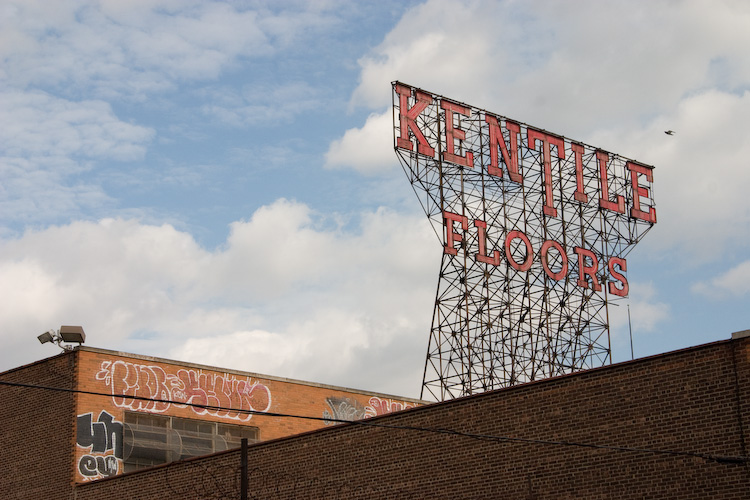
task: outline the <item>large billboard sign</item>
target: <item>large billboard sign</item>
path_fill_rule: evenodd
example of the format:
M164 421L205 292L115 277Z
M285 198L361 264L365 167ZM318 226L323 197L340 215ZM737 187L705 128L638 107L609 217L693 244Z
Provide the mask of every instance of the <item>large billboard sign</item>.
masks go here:
M609 334L609 305L628 296L627 253L656 222L652 167L520 122L395 81L392 85L395 151L443 248L443 252L421 395L441 400L599 366L611 361Z

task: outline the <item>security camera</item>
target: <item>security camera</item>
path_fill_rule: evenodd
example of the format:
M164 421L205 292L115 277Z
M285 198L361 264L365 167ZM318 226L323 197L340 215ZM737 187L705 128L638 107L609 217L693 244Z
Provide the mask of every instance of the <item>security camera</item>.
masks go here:
M37 337L40 343L42 344L50 342L53 342L55 339L56 333L54 330L50 330L42 334Z
M85 334L83 328L80 326L61 326L59 330L50 330L38 336L39 342L43 344L51 342L55 343L64 350L70 350L74 347L66 344L77 343L79 346L85 342Z

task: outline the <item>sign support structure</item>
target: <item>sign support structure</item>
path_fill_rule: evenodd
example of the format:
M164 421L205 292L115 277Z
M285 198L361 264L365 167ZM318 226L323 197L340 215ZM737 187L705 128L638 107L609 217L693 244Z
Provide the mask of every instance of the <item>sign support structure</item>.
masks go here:
M392 83L394 148L402 167L443 248L442 258L423 379L422 397L444 400L595 367L611 362L609 306L628 296L626 255L657 221L653 195L653 168L561 136L398 82Z

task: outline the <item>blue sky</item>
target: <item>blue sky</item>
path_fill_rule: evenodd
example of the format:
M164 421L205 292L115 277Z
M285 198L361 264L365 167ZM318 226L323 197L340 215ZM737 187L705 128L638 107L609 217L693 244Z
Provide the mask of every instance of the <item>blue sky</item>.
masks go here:
M62 324L84 325L88 345L410 396L419 396L441 250L392 150L390 81L397 80L653 165L658 223L627 258L635 356L639 357L728 338L731 332L750 328L750 205L746 199L750 183L750 58L750 6L744 2L491 2L487 1L365 2L21 1L7 0L0 5L0 239L0 332L4 340L0 371L56 353L55 346L37 344L36 335ZM612 345L615 362L631 358L626 309L613 314Z

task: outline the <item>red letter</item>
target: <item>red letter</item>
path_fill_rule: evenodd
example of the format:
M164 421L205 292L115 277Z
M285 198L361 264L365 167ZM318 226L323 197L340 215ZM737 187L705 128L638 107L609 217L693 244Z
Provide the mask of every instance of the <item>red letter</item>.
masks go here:
M465 156L459 154L455 154L455 139L461 141L465 140L465 131L454 126L453 119L453 113L456 112L468 117L470 116L470 109L453 102L442 99L440 106L445 112L445 117L446 151L442 153L443 160L468 167L473 167L473 152L467 152Z
M550 240L546 240L541 247L541 260L545 273L551 278L558 281L564 278L567 273L568 267L568 259L561 244L555 241ZM553 273L549 267L549 264L547 254L551 247L554 247L559 253L562 259L562 266L559 272Z
M455 222L460 222L464 231L468 229L468 218L464 216L446 211L443 212L446 230L446 243L444 246L444 253L453 255L457 255L457 250L454 246L456 242L462 242L462 236L454 231L453 224Z
M607 162L609 161L608 154L602 150L597 150L596 155L599 166L600 178L600 185L601 193L599 203L599 207L609 210L615 211L619 213L625 213L625 205L623 195L617 195L615 201L609 201L609 191L607 173Z
M627 267L626 260L618 257L611 257L608 263L608 268L611 276L622 283L622 287L618 289L613 281L608 283L608 289L611 294L623 297L627 296L629 290L629 286L627 280L623 274L616 271L614 266L617 265L623 272L627 271Z
M575 201L576 200L583 203L588 203L588 196L584 193L583 174L583 165L582 156L584 149L583 145L575 143L571 143L571 148L574 154L576 177L576 190L574 194Z
M529 149L536 149L536 140L542 141L543 177L542 181L545 189L545 198L543 210L544 214L553 217L557 217L557 211L553 206L551 163L551 155L550 146L553 145L557 147L557 155L559 159L565 159L564 140L560 137L536 130L529 127L527 131Z
M476 254L476 259L481 262L497 266L500 262L500 255L498 250L495 250L492 257L486 255L486 222L479 220L475 220L474 224L478 229L478 235L479 253Z
M510 149L509 151L503 137L502 131L495 116L486 113L485 120L489 126L490 165L487 170L490 175L502 177L502 171L499 167L498 156L498 145L509 174L510 180L517 183L522 183L522 176L519 172L518 155L518 140L517 138L520 133L520 126L516 123L506 120L505 124L510 136Z
M432 97L428 94L416 90L416 102L412 108L408 108L408 99L411 95L411 88L396 83L395 90L399 95L399 104L400 136L397 140L397 146L403 149L413 150L413 145L409 137L408 131L410 130L418 140L417 148L417 152L434 158L434 150L429 144L423 133L416 124L416 119L425 108L432 103Z
M578 255L578 259L579 277L577 281L578 285L588 289L588 281L585 276L591 277L592 287L594 291L601 291L601 286L596 276L596 272L598 267L598 260L595 254L591 251L579 247L575 247L574 250ZM585 256L591 259L591 265L587 266L585 260Z
M511 267L519 271L528 271L532 265L533 253L533 249L527 236L522 232L518 230L513 230L508 233L505 242L505 249L506 257ZM513 257L511 251L511 241L516 238L521 239L524 243L526 247L526 259L521 263L516 262Z
M650 222L656 223L656 212L654 207L650 207L648 212L642 211L640 207L640 197L649 197L649 192L648 188L639 186L637 174L645 175L648 182L653 182L652 169L643 165L637 164L629 161L626 165L631 174L631 180L633 192L633 205L631 208L631 217L636 218Z

